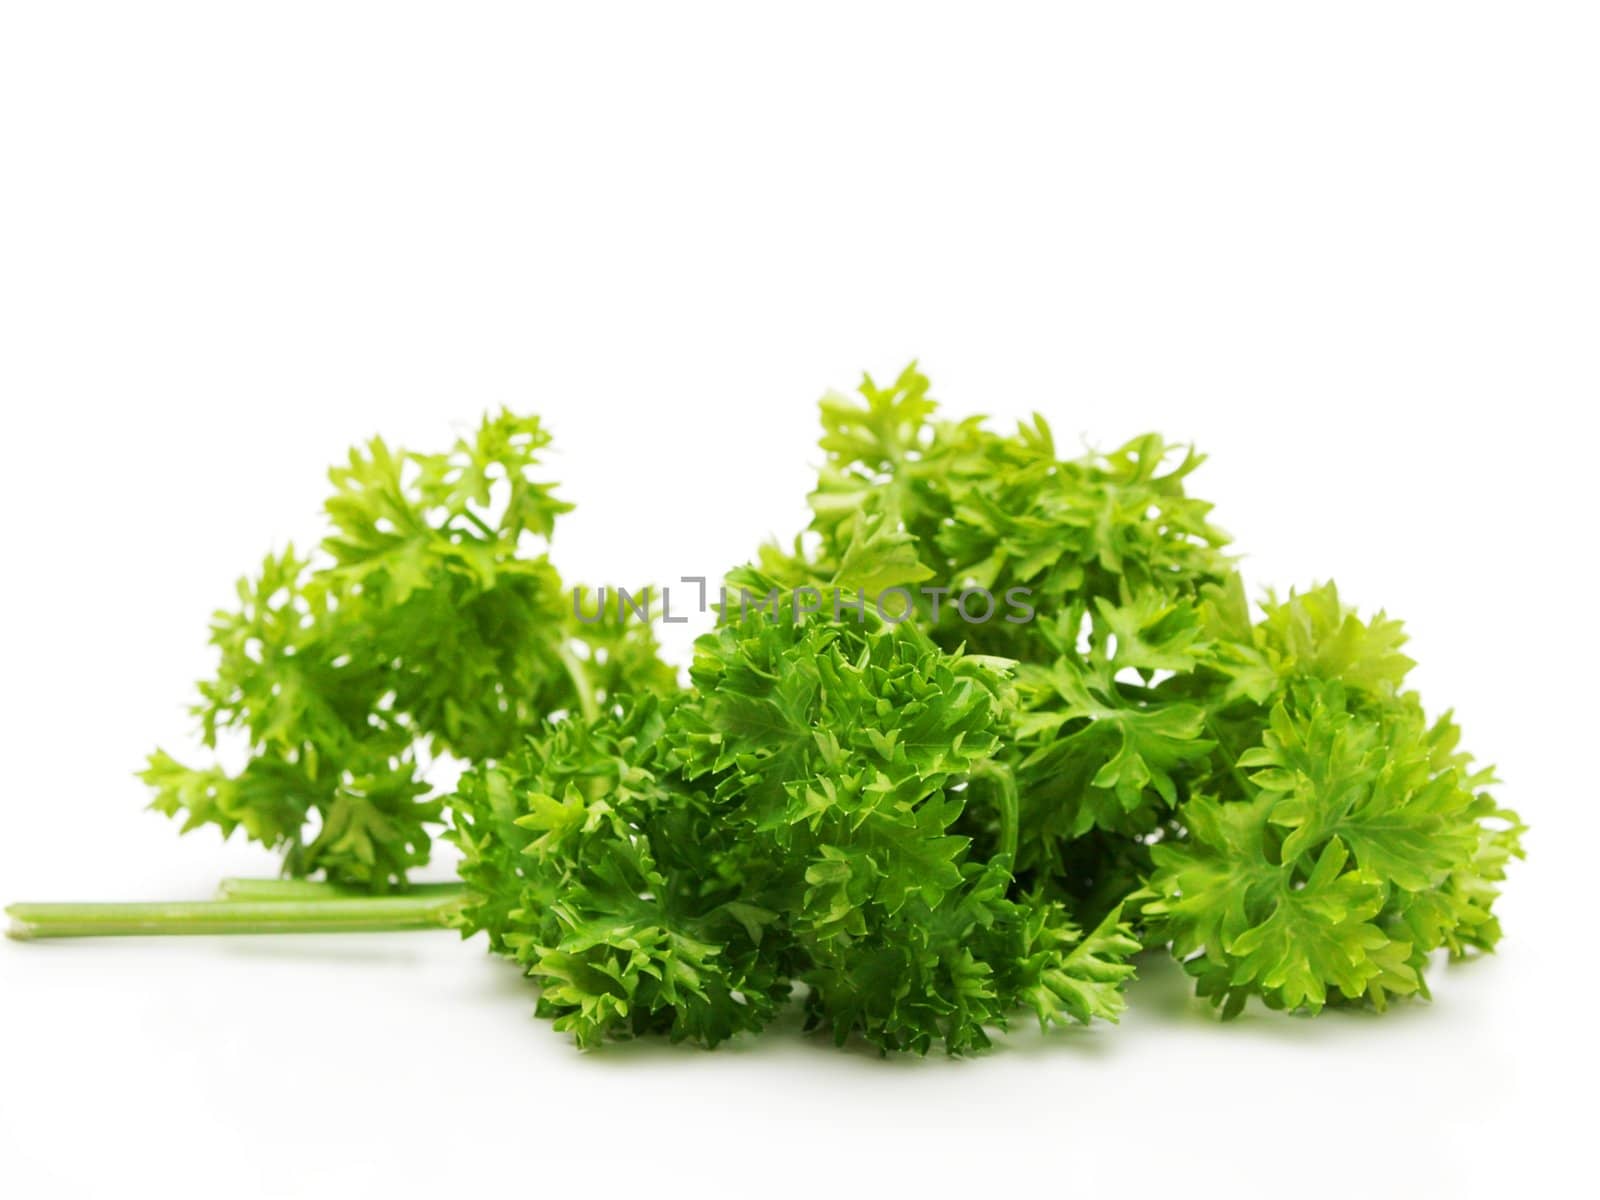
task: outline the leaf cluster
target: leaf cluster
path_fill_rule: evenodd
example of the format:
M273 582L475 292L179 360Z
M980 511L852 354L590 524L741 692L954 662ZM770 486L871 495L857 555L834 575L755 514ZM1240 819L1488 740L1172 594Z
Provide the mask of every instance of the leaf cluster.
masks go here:
M331 529L317 552L302 558L292 547L266 557L257 575L238 582L236 607L215 614L210 635L219 659L194 708L205 746L215 750L231 734L246 744L243 767L189 766L158 749L142 775L154 791L153 808L183 818L185 831L209 823L283 851L286 873L381 889L403 885L408 870L425 863L443 807L422 777L423 756L453 755L472 761L499 757L560 712L594 712L612 693L671 690L674 674L657 659L646 625L580 624L558 573L542 549L567 506L538 475L539 455L550 439L538 419L501 412L440 455L399 451L375 437L329 473L333 491L324 508Z
M809 1026L888 1051L979 1051L1023 1011L1047 1025L1117 1018L1135 952L1168 947L1224 1016L1250 1002L1302 1012L1424 995L1431 958L1491 950L1501 935L1493 903L1524 828L1464 751L1450 713L1431 719L1408 682L1404 629L1382 612L1364 619L1327 583L1251 606L1224 534L1189 488L1202 456L1152 435L1066 458L1041 416L1000 434L979 418L943 420L914 365L893 383L822 401L823 454L808 531L729 573L728 597L810 587L836 601L819 612L730 601L696 649L687 690L659 660L645 621L582 623L543 547L565 507L535 470L547 437L536 420L500 414L444 455L404 454L374 440L332 473L331 532L316 556L271 555L212 627L221 662L196 708L206 745L235 730L250 748L242 771L186 767L158 751L146 771L159 809L284 849L286 870L377 890L402 886L446 813L466 889L460 921L540 985L539 1011L583 1044L653 1034L709 1045L766 1027L799 990ZM453 796L430 795L419 762L444 753L469 763ZM960 602L976 592L1025 599L1026 617L1010 620Z
M1430 723L1404 679L1411 666L1401 625L1382 614L1364 622L1328 583L1284 600L1269 595L1255 616L1208 504L1189 494L1188 480L1202 460L1191 448L1171 447L1154 434L1109 451L1062 458L1042 416L1023 424L1010 436L987 429L981 418L941 421L914 365L890 387L866 379L857 398L832 395L821 404L826 458L812 499L812 530L789 551L767 547L758 571L791 583L826 581L867 586L879 584L887 566L901 583L915 583L914 622L944 649L1004 656L1014 661L1017 699L996 755L1018 793L1015 888L1060 900L1080 923L1120 909L1135 917L1145 946L1168 945L1197 979L1198 990L1231 1015L1253 994L1273 1007L1314 1011L1329 1002L1385 1005L1392 996L1423 992L1427 958L1441 946L1454 954L1493 948L1500 929L1491 911L1508 858L1520 856L1520 821L1496 804L1487 790L1494 780L1457 749L1458 732L1448 714ZM932 584L952 592L1027 588L1035 620L970 622ZM871 585L851 572L866 530L879 548ZM989 833L968 816L958 827L982 847Z
M856 1034L883 1050L977 1050L1022 1007L1046 1024L1117 1016L1134 943L1115 912L1086 936L1056 900L1014 892L1009 852L978 853L958 829L965 820L1001 826L1014 819L1014 789L992 784L1011 689L991 663L942 651L915 627L733 617L697 643L691 691L669 702L650 699L592 724L569 721L500 763L481 765L466 776L452 804L463 877L475 897L464 918L541 984L540 1011L587 1046L604 1038L659 1033L708 1045L769 1023L797 984L805 985L807 1021L843 1041Z

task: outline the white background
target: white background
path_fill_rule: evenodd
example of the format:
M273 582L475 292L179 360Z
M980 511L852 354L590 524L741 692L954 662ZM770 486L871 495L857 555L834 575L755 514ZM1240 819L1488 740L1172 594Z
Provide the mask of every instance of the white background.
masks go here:
M446 934L0 946L0 1191L15 1197L385 1196L941 1192L1404 1195L1547 1194L1589 1162L1594 1070L1592 906L1596 836L1593 455L1600 313L1600 38L1591 4L737 5L354 5L7 4L0 19L0 738L0 900L202 897L224 873L271 873L268 853L203 832L179 840L131 775L151 746L188 749L190 686L208 667L205 621L269 546L316 540L325 466L371 432L429 450L501 403L545 414L559 441L555 472L580 510L560 527L554 554L569 576L615 581L716 573L804 521L818 393L920 358L950 412L1047 413L1062 440L1110 444L1148 428L1197 441L1212 457L1194 483L1237 539L1257 588L1337 577L1349 600L1406 618L1424 697L1457 713L1534 831L1503 902L1503 953L1433 974L1437 999L1380 1017L1251 1015L1222 1027L1196 1008L1170 964L1147 962L1123 1027L1011 1040L979 1060L881 1061L782 1031L714 1053L639 1044L582 1056L538 1020L516 971Z

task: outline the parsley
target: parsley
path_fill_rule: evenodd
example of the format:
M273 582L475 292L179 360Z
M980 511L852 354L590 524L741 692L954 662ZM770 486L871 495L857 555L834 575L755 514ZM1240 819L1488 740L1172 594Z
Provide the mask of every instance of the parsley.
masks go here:
M586 1046L608 1036L660 1033L710 1044L770 1022L797 981L807 984L807 1018L841 1042L856 1032L883 1050L977 1050L1024 1005L1044 1023L1117 1017L1135 943L1112 912L1086 937L1056 900L1014 892L1009 851L981 853L957 830L967 820L1002 825L1013 791L984 785L1001 750L1009 687L1001 672L979 659L944 653L916 629L749 617L724 624L697 644L691 693L666 704L649 700L592 725L571 721L506 762L469 772L452 804L470 902L462 917L541 984L540 1011Z
M517 962L539 988L538 1010L582 1044L656 1034L709 1046L766 1026L800 987L809 1027L892 1051L976 1052L1025 1011L1045 1025L1118 1018L1136 952L1168 947L1224 1016L1256 997L1271 1008L1310 1011L1424 994L1430 957L1491 950L1501 934L1492 907L1523 828L1464 752L1450 714L1430 719L1407 681L1403 628L1383 614L1363 620L1328 583L1253 608L1209 506L1187 490L1202 457L1149 434L1110 452L1062 458L1042 417L1002 435L977 418L943 420L913 365L892 385L823 400L822 466L807 534L731 572L719 625L698 641L687 689L658 660L644 623L577 624L549 559L530 550L566 508L532 472L546 437L537 422L504 414L441 457L393 453L377 440L333 473L332 532L315 562L275 555L212 627L222 660L197 709L208 746L226 729L244 730L253 755L241 773L185 768L158 751L146 772L161 809L284 849L288 881L225 881L223 900L191 905L13 906L18 936L453 926ZM419 887L393 898L442 820L461 853L461 887ZM423 749L469 761L454 795L429 796L416 768ZM835 598L836 612L747 606L740 597L799 587ZM976 589L1025 600L1030 619L973 619L962 600ZM889 616L868 600L897 589L910 606Z
M1382 614L1363 622L1328 583L1280 601L1270 595L1255 618L1208 504L1185 491L1201 456L1148 434L1110 453L1059 459L1048 425L1038 416L1009 437L986 430L981 420L938 421L926 379L912 366L888 389L865 380L858 401L835 395L823 400L825 465L811 501L816 549L764 550L761 570L792 585L848 577L853 531L878 524L880 541L902 532L903 579L940 579L959 587L1029 588L1036 621L969 624L918 588L917 621L938 644L1016 659L1017 705L996 760L1012 773L1019 801L1015 888L1059 900L1081 922L1119 909L1133 914L1144 946L1169 945L1206 996L1231 1016L1254 994L1274 1008L1316 1010L1331 1002L1385 1006L1391 996L1427 992L1422 972L1432 951L1491 950L1501 932L1491 910L1508 859L1521 856L1519 819L1491 798L1492 773L1473 769L1448 714L1430 723L1415 692L1406 691L1402 626ZM991 833L966 816L958 828L980 846Z
M534 473L549 437L537 419L501 412L442 455L397 451L375 438L329 472L334 491L325 508L332 529L317 554L301 559L292 548L266 558L257 577L239 581L237 609L216 613L210 634L220 661L194 709L207 748L235 730L248 741L249 759L239 772L184 765L161 749L152 754L142 777L155 790L154 809L183 818L185 831L209 823L283 851L285 873L384 889L404 884L407 870L424 864L443 809L418 772L421 753L450 754L474 761L501 756L558 712L592 713L618 689L650 691L674 687L673 673L656 658L647 625L580 624L556 569L529 544L549 541L557 517L570 509Z

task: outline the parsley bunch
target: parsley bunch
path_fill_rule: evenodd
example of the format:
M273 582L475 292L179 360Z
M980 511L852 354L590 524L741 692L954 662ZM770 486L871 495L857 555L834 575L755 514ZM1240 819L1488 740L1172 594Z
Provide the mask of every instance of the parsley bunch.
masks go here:
M943 420L914 366L892 385L823 400L822 464L807 532L730 573L718 626L698 641L687 690L661 662L644 621L579 622L540 543L566 507L534 476L545 435L536 421L501 414L443 456L395 453L376 440L333 473L332 532L314 562L274 555L212 628L222 660L197 709L207 744L240 729L252 753L241 772L186 768L158 751L146 772L161 809L284 849L286 881L230 881L223 900L195 905L14 905L18 936L455 927L517 963L540 988L539 1011L582 1044L652 1034L708 1045L767 1026L799 986L809 1026L889 1050L975 1052L1023 1011L1048 1024L1118 1018L1136 952L1170 947L1211 1003L1233 1016L1254 996L1272 1008L1310 1012L1422 993L1431 956L1491 950L1501 934L1492 908L1523 828L1464 752L1450 714L1431 719L1411 689L1399 622L1355 613L1329 583L1252 606L1208 505L1187 490L1202 457L1149 434L1110 452L1062 457L1042 417L1002 435L977 418ZM443 820L461 853L459 887L401 889ZM417 771L420 754L453 753L469 763L454 795L430 796Z

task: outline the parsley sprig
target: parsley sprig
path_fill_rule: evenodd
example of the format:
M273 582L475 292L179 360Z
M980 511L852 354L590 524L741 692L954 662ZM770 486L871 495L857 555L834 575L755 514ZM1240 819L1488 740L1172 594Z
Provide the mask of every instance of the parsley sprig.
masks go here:
M561 712L594 716L610 694L671 689L674 674L656 657L648 626L576 622L571 597L545 551L558 516L570 509L538 475L539 456L550 440L538 419L501 412L442 455L398 451L376 437L329 473L334 490L325 507L331 529L317 553L302 558L291 548L265 558L258 576L239 581L237 608L215 614L210 637L220 656L214 677L201 683L195 711L207 749L241 734L249 756L241 770L186 765L161 749L152 754L142 777L155 791L153 808L183 819L185 831L209 823L283 851L285 873L386 890L404 885L407 871L426 863L443 805L420 775L424 756L448 754L470 761L498 758Z

